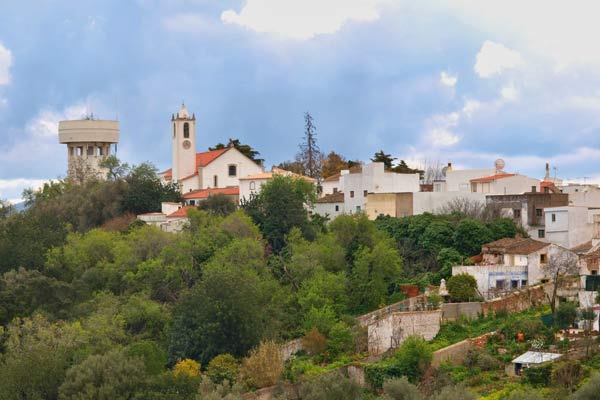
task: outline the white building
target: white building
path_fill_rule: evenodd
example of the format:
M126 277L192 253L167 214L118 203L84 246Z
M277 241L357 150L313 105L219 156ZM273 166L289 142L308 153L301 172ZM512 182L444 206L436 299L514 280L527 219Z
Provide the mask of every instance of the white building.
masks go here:
M563 252L575 258L575 254L559 246L534 240L529 238L506 238L483 245L481 254L477 259L476 265L466 266L456 266L452 268L452 276L464 273L471 275L476 279L479 292L486 298L493 298L505 292L545 282L552 278L547 269L548 264L552 258L562 256Z
M536 192L540 191L540 180L522 175L518 174L498 173L493 175L476 178L470 180L471 188L471 192L476 193L505 195L516 194L520 194L528 192Z
M560 191L569 195L569 205L585 207L600 207L600 188L594 184L567 184L559 187Z
M149 225L155 226L166 232L175 233L181 231L187 224L189 220L187 213L189 209L195 209L195 207L189 206L183 206L179 203L171 202L163 202L161 205L161 212L147 213L138 215L137 218Z
M159 175L165 182L176 182L180 184L182 193L186 193L204 189L227 188L239 186L239 178L245 176L264 172L263 168L231 145L223 149L196 153L196 142L195 115L190 116L183 104L176 116L172 116L172 131L171 135L172 149L172 167Z
M279 168L273 167L271 172L263 172L242 177L239 180L239 198L240 202L249 200L254 195L260 194L261 187L272 179L274 175L291 176L296 178L303 179L315 185L316 180L312 178L287 171Z
M545 237L547 241L561 246L567 248L572 248L590 241L594 238L599 238L600 230L600 209L589 209L588 207L568 206L561 207L549 207L544 209L545 219Z
M313 212L320 215L329 217L331 221L336 217L344 212L344 193L340 192L335 192L337 193L328 194L318 199L314 205Z

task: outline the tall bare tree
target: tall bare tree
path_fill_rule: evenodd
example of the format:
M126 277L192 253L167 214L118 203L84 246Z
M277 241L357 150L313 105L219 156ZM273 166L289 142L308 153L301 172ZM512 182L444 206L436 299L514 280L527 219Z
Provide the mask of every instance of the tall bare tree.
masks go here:
M309 112L304 113L305 129L303 142L300 145L300 150L296 157L297 161L302 164L305 175L314 178L319 178L321 170L321 161L323 157L317 144L316 133L316 126L314 125L313 118Z
M564 250L560 250L549 255L548 263L545 268L547 277L551 279L553 284L552 289L552 294L550 300L550 305L554 315L556 312L556 300L559 289L567 282L569 277L578 277L579 269L577 261L577 256L572 252Z

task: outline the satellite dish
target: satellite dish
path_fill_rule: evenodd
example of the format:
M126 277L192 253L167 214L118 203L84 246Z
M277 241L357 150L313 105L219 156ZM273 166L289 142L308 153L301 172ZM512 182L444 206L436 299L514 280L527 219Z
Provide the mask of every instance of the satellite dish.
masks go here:
M497 171L502 171L504 169L505 165L505 161L502 159L497 159L495 162L495 167Z
M446 177L446 175L448 168L446 165L445 167L443 167L441 171L442 175L442 176Z

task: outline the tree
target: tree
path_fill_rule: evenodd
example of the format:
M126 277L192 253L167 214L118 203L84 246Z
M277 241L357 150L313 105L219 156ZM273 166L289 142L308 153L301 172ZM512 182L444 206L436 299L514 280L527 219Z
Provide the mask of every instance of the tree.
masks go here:
M99 164L99 167L106 169L107 173L106 178L109 180L115 181L124 178L128 173L130 169L129 165L127 163L123 163L114 155L109 155L102 160Z
M198 206L199 209L207 211L220 216L226 216L232 213L236 210L237 206L233 200L223 194L214 194L216 195L211 195L205 200L201 202Z
M334 175L338 173L342 170L349 168L348 165L348 161L341 155L333 151L332 151L322 160L322 169L321 174L323 179Z
M173 374L176 376L182 375L186 375L193 378L200 376L200 368L201 368L199 363L192 359L184 359L178 361L173 367Z
M249 356L243 359L240 371L241 376L248 386L255 388L260 388L274 385L278 382L284 370L284 362L281 350L277 344L271 340L267 342L263 342L257 347L250 351Z
M277 165L277 168L281 169L301 175L305 173L303 165L300 162L296 161L284 161Z
M244 391L242 386L237 384L231 385L230 382L225 381L221 383L216 383L205 377L201 380L196 398L196 400L244 400Z
M416 386L409 382L405 376L401 376L403 377L389 379L384 381L383 387L384 397L385 400L422 400L423 397Z
M5 200L0 199L0 220L2 220L9 216L15 212L14 206L9 202Z
M473 301L477 296L477 282L473 276L466 273L462 273L464 274L455 275L449 278L447 284L447 288L450 296L453 301L460 302L466 302Z
M572 400L596 400L598 397L598 393L600 393L600 374L596 373L583 385L572 395Z
M209 151L224 149L228 147L234 147L243 154L259 165L263 165L265 159L258 158L259 152L254 149L249 145L243 144L240 143L239 139L231 139L230 137L228 144L219 143L213 147L209 147Z
M322 374L310 381L303 383L301 387L301 398L304 400L360 400L362 393L362 389L359 384L336 371L334 372Z
M437 255L436 259L440 267L439 275L441 279L448 279L452 274L452 267L455 266L461 265L463 261L463 257L455 249L451 248L442 248Z
M158 212L161 208L161 203L166 201L177 202L181 202L181 194L177 183L163 184L158 177L156 168L151 163L143 163L138 166L134 166L130 172L125 178L127 187L123 195L121 207L124 212L130 212L137 215L142 213L151 212Z
M394 172L406 174L412 174L416 173L420 174L420 176L425 172L423 171L418 169L414 169L409 167L404 160L400 160L400 161L397 165L390 169Z
M142 360L138 358L130 358L120 351L112 351L103 355L91 355L79 364L74 365L68 371L64 382L59 389L59 396L61 400L69 400L124 399L129 399L144 389L147 379L146 370Z
M469 218L467 218L460 221L455 228L454 237L454 248L458 250L463 256L472 256L480 253L482 244L492 242L492 232L482 223L476 220Z
M210 378L213 383L219 384L225 381L232 383L236 382L240 369L240 365L237 359L230 354L221 354L212 359L209 363L205 374Z
M381 151L375 153L373 158L371 158L371 161L376 162L380 162L384 164L384 168L389 170L392 169L393 163L393 161L397 159L396 158L392 158L390 154L386 154L383 150L379 150Z
M552 279L552 295L550 299L550 304L553 314L556 314L556 302L558 290L566 281L569 276L573 277L578 275L579 269L577 262L577 257L573 252L560 249L549 255L548 263L545 269L546 275Z
M396 351L394 355L395 372L396 376L406 376L409 381L413 383L418 383L427 369L428 369L432 359L433 353L428 343L422 338L418 336L409 336Z
M304 113L305 126L305 130L303 142L300 145L300 150L296 157L296 161L303 165L304 175L314 178L319 178L321 174L321 162L322 156L317 144L316 135L316 127L313 122L313 118L309 112Z
M564 302L559 304L555 315L556 323L560 329L565 329L569 328L573 326L577 318L577 304L573 302Z

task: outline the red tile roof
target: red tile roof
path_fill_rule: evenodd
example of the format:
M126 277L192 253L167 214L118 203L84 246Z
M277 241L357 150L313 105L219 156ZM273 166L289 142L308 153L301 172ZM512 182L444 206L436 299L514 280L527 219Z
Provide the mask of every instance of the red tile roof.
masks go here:
M235 195L239 195L239 185L234 187L222 188L214 188L202 189L189 192L184 194L182 197L187 200L196 199L206 199L211 195L220 194L233 196Z
M196 155L196 172L198 168L207 166L220 156L232 148L227 146L227 148L198 153ZM169 169L159 174L164 175L166 180L172 179L172 168ZM198 174L195 172L194 174L181 178L184 180Z
M167 214L167 218L187 218L188 214L187 212L191 209L195 209L197 207L191 206L186 206L180 208L176 211L168 215Z
M315 202L320 203L340 203L344 202L344 193L342 192L337 192L335 193L329 194L324 196L320 198Z
M516 176L518 174L514 174L502 173L503 174L498 174L490 176L479 178L469 180L472 182L483 182L494 181L500 179Z
M505 238L489 243L482 245L484 251L490 251L499 252L505 254L517 254L526 255L537 251L550 245L550 243L545 243L529 238Z

